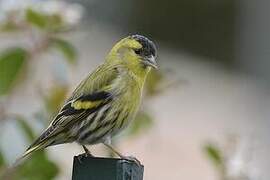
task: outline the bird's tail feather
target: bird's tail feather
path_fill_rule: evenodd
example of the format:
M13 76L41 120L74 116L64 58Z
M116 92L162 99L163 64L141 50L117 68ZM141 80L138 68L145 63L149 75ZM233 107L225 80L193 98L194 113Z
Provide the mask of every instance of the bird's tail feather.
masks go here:
M47 130L37 139L36 140L24 153L23 155L16 160L14 164L16 165L21 163L23 159L24 159L30 154L35 151L46 148L48 146L51 144L51 140L50 137L46 137L47 135L48 131L51 131L49 130L51 129ZM45 136L45 137L46 138L42 137Z

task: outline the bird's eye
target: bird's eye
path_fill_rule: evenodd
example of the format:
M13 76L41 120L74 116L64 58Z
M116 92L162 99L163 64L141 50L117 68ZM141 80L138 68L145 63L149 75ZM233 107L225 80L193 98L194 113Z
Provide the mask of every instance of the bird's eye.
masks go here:
M135 49L134 52L138 55L140 55L142 53L142 49Z

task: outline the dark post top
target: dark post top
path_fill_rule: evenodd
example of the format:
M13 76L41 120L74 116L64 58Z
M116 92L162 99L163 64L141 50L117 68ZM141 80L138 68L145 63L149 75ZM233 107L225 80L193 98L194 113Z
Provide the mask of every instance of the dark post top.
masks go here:
M87 157L83 154L74 157L73 168L72 180L143 180L143 173L144 169L143 165L138 165L134 162L122 159L114 158L89 157Z

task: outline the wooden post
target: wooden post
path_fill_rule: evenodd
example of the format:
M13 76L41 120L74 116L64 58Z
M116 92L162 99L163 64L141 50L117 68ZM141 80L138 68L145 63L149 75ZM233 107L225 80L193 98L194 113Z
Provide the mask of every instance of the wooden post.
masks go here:
M82 154L74 157L73 168L72 180L143 180L143 173L144 169L143 165L138 165L134 162L129 161L121 159L113 158L90 157L86 157L84 156L86 155Z

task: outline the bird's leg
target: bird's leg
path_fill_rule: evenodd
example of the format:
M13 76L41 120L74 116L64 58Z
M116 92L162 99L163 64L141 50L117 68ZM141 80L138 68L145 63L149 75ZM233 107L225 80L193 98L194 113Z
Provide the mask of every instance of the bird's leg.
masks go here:
M84 155L80 155L78 158L79 161L82 165L82 161L84 157L94 157L89 150L90 149L86 149L88 148L84 145L82 145L83 148L85 152Z
M111 137L107 137L105 141L106 142L103 142L104 145L110 149L113 153L117 154L120 158L124 159L124 156L112 147L112 144Z
M104 145L112 151L113 151L113 153L117 154L120 158L125 159L124 157L126 156L123 155L112 147L112 146L106 143L103 143Z
M88 148L84 145L82 145L83 148L85 152L85 156L87 157L90 156L88 157L93 157L93 156L89 150L90 149L86 149Z
M111 145L105 142L103 144L116 154L122 159L123 159L134 162L139 166L141 165L140 161L135 157L131 156L127 156L123 155L112 147Z

